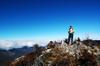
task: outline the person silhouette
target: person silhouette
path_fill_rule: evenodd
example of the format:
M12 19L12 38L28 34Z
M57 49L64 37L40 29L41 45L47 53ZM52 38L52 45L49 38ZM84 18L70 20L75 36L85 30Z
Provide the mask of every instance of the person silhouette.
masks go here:
M68 44L73 44L73 42L74 30L72 26L71 25L68 31Z

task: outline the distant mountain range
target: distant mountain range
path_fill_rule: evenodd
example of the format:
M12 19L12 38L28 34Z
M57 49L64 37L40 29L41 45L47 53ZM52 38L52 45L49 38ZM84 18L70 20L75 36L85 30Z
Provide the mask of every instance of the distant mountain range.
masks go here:
M15 48L8 50L6 50L0 49L0 66L6 66L6 63L15 59L16 58L21 56L32 52L35 51L35 47L33 50L33 47L29 47L25 46L21 48Z

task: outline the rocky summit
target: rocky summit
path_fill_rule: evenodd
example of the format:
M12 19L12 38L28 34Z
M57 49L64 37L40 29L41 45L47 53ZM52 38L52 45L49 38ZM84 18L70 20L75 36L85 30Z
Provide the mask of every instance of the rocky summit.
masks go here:
M42 51L41 51L34 53L33 54L31 58L31 59L35 59L33 60L32 60L29 62L23 65L20 63L19 65L17 64L18 65L15 64L9 66L100 66L100 49L99 47L94 45L95 46L88 46L82 43L83 42L77 43L75 43L71 45L66 44L68 43L62 42L61 43L55 42L50 42L47 47L46 47L43 49L42 47ZM24 62L23 60L22 64ZM28 59L23 59L26 60ZM23 55L22 57L24 57ZM21 60L20 58L19 60ZM15 62L14 60L13 62ZM18 62L18 59L17 60Z

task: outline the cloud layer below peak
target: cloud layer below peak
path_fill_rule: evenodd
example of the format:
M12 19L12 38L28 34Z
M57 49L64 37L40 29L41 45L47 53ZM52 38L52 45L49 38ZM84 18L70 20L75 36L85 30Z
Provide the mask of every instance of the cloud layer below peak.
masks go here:
M24 46L32 47L34 44L39 44L39 46L43 46L47 45L48 41L42 41L34 40L36 41L30 40L15 40L17 41L9 40L0 40L0 49L3 49L8 50L14 48L20 48Z

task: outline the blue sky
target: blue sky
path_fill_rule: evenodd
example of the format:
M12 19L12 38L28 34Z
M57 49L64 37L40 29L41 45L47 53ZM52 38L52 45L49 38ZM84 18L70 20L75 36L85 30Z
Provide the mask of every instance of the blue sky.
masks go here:
M80 38L84 38L88 35L91 37L89 38L100 39L100 5L100 1L98 0L0 0L0 40L44 40L42 39L47 40L60 39L67 38L68 33L67 32L70 25L72 25L74 27L75 31L75 37L76 39L79 35Z

